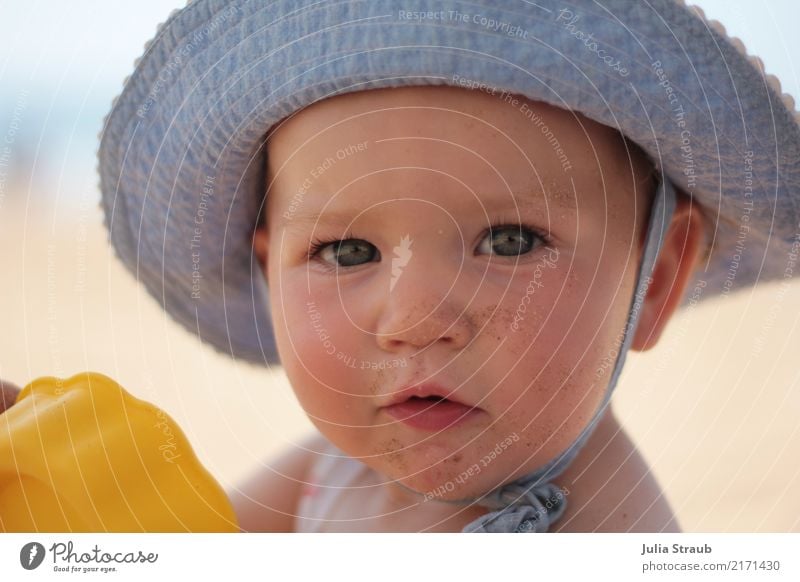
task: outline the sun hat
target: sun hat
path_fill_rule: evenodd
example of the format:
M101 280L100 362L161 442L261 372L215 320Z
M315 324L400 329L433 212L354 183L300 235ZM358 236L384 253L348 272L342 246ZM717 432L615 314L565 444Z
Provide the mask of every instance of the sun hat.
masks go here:
M102 205L111 242L118 256L169 313L202 341L239 360L268 365L279 363L263 275L252 251L252 237L266 189L264 140L267 131L282 119L321 99L367 89L413 85L448 85L516 94L574 111L616 129L643 149L658 166L664 201L661 218L665 220L671 191L678 188L700 204L709 224L710 251L695 275L702 283L698 300L726 295L757 283L792 278L800 244L798 197L800 189L800 127L792 98L781 93L779 82L718 23L706 20L701 10L671 0L590 2L442 1L433 6L422 1L280 1L270 2L197 0L172 13L145 48L106 119L98 152ZM548 469L551 478L570 461L589 433L585 433ZM620 348L604 406L615 383L626 351ZM648 241L658 224L652 213ZM547 126L532 124L532 130L545 132ZM533 523L530 514L516 525Z
M728 39L721 25L704 20L701 11L669 0L589 2L442 1L433 6L423 1L282 1L268 2L197 0L168 16L137 62L105 121L98 155L101 193L110 240L121 260L174 318L204 342L237 359L263 364L279 364L263 279L252 253L252 234L265 192L263 135L276 122L311 103L330 96L377 87L479 83L579 112L594 120L616 128L658 160L673 183L702 205L712 226L710 255L697 274L706 283L700 300L792 274L798 239L800 172L800 132L792 98L782 94L777 79L765 75L760 60L748 57L738 39Z

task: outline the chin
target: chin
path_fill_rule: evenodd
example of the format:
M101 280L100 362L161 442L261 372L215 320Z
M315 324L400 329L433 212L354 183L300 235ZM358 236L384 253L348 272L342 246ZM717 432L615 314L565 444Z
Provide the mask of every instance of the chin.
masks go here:
M487 480L490 476L480 463L470 458L463 452L446 454L432 460L426 455L419 454L412 450L391 460L384 458L375 469L391 479L416 492L423 497L423 501L439 500L450 501L478 497L493 488Z

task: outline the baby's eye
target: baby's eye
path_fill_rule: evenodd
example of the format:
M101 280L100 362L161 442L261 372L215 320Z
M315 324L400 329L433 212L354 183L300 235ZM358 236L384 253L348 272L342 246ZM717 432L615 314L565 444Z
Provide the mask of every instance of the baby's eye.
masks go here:
M373 245L365 240L352 237L349 232L344 239L334 240L323 240L315 239L310 243L308 257L313 258L318 257L325 269L335 270L341 268L355 267L381 258L380 251ZM491 255L509 257L526 254L548 242L548 238L539 232L524 225L503 224L491 227L482 240L478 250Z
M512 224L492 226L487 236L482 239L479 249L489 254L501 256L514 256L526 254L538 246L547 242L544 236L533 230L521 224L513 225ZM489 243L484 244L485 240Z
M326 241L312 241L310 246L309 257L319 256L325 266L331 269L353 267L373 260L376 256L380 259L380 251L370 243L361 239L353 238L347 238L342 240Z

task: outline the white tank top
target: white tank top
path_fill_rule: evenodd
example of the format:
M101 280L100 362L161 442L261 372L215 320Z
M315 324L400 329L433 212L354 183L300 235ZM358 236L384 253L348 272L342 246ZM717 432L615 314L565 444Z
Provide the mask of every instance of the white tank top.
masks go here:
M305 533L325 531L329 524L335 529L335 522L331 523L329 518L341 495L345 494L349 488L364 482L369 476L371 469L359 461L348 456L329 442L322 455L316 456L303 487L295 518L295 531Z

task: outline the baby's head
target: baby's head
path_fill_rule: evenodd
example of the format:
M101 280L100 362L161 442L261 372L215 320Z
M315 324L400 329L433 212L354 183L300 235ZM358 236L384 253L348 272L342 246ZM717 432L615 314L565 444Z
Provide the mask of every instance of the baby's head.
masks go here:
M253 241L268 280L274 331L281 360L302 407L319 430L336 446L389 478L420 492L433 491L448 480L456 485L440 496L445 499L471 498L543 466L576 439L602 401L630 310L656 178L651 161L617 131L578 114L518 96L445 86L421 86L356 92L315 102L272 129L268 142L268 188L264 220ZM678 305L703 245L702 218L681 194L640 311L632 348L641 351L654 345ZM436 382L454 399L478 410L444 430L425 430L397 420L384 409L404 386ZM453 479L506 442L489 466L462 482Z

